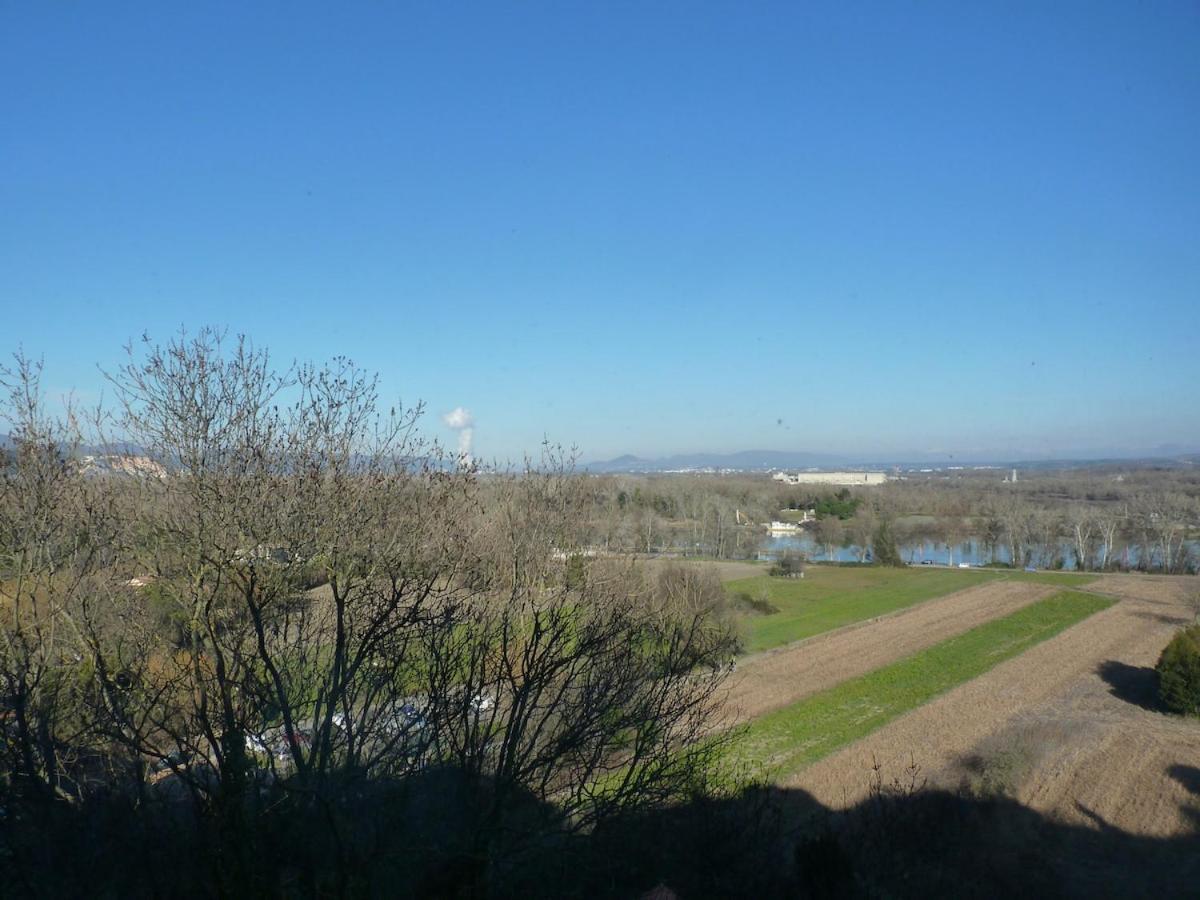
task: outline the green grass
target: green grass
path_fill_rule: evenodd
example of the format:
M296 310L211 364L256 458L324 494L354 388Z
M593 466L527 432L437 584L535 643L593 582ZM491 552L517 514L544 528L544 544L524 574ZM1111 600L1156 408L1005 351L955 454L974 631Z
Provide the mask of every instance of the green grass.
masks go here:
M917 567L897 568L858 566L821 566L808 566L804 579L771 578L765 575L728 581L725 588L732 594L745 591L755 598L765 591L770 602L781 611L768 616L750 616L746 618L747 652L758 652L901 609L959 590L1000 579L1056 585L1064 588L1081 586L1095 580L1098 575L1043 571L1029 573L1018 570L954 569Z
M776 778L785 776L870 733L908 711L1010 659L1111 604L1111 600L1084 593L1064 591L1000 619L994 620L904 659L755 720L737 743L734 755L740 762L763 766Z
M944 569L808 566L804 579L785 579L760 576L726 582L726 590L733 595L743 590L756 597L765 590L770 602L781 611L768 616L746 617L747 651L755 652L795 641L856 622L902 609L920 602L1000 578L1009 577L1008 573Z

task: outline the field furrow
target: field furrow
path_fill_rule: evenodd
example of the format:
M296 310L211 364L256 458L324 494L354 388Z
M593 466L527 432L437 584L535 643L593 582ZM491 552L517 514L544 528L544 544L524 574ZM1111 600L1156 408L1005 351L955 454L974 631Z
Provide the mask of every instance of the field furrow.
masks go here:
M807 790L820 802L837 807L856 802L868 794L877 762L884 782L905 778L906 768L914 761L932 784L951 787L980 776L1001 761L1008 767L1008 792L1036 809L1068 821L1155 835L1186 833L1200 817L1200 738L1195 724L1157 712L1152 667L1174 630L1190 619L1179 581L1122 576L1104 579L1095 586L1122 601L941 696L790 777L787 784Z
M741 663L729 691L727 724L752 719L869 672L991 620L1002 617L1055 592L1052 586L1027 582L1003 581L990 582L912 606L888 615L858 623L793 644L758 654Z

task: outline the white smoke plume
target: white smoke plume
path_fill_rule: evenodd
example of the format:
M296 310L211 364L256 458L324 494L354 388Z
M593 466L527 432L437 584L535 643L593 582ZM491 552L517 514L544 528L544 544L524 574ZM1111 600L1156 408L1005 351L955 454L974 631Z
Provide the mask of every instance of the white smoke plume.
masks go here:
M473 417L469 410L460 406L441 416L445 425L458 433L458 451L460 459L467 463L471 463L471 454L473 434Z

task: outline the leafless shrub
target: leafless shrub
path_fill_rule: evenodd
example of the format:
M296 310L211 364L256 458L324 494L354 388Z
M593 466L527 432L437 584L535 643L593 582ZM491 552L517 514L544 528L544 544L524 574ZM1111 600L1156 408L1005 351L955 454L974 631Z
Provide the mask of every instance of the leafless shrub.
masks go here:
M304 812L329 846L339 891L352 880L362 825L347 813L350 785L386 785L444 768L473 800L465 825L474 878L484 878L501 857L545 836L588 830L606 818L684 797L699 788L723 744L706 729L733 641L724 591L714 577L671 569L649 585L634 568L605 560L569 583L558 555L583 545L581 481L558 450L522 472L483 474L423 442L416 429L421 409L380 409L375 380L344 360L277 371L248 341L208 330L158 346L145 342L109 377L118 408L92 420L96 441L113 432L147 462L94 478L79 464L80 429L44 416L35 366L22 358L4 377L14 445L0 489L1 690L5 792L84 799L88 783L160 803L188 802L215 825L212 878L227 893L255 884L257 825L279 803Z

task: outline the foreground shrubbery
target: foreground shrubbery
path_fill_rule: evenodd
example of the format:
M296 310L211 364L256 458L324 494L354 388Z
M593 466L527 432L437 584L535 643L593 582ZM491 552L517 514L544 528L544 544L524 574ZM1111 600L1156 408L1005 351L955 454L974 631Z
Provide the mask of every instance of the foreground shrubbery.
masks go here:
M1000 796L983 797L924 789L917 766L894 777L875 776L868 798L848 810L828 810L803 791L755 787L612 817L589 834L557 835L489 860L472 851L466 826L488 795L469 788L461 773L435 770L401 785L380 784L347 793L345 802L331 809L299 794L268 804L240 853L247 880L224 886L213 882L214 860L223 844L215 819L174 815L171 810L114 797L79 809L64 804L34 820L0 819L0 889L6 897L205 897L222 896L444 898L636 898L660 885L684 900L709 898L1107 896L1191 896L1200 873L1200 848L1196 837L1156 838L1063 823ZM557 812L526 797L516 804L526 826L553 821ZM352 826L354 845L331 828Z
M49 417L40 404L39 368L25 360L0 376L8 394L0 408L14 443L0 470L0 895L83 893L93 885L70 881L67 862L111 895L375 895L516 893L517 878L562 846L584 846L606 824L705 796L724 739L708 730L726 663L737 644L727 600L714 575L670 567L655 580L622 561L580 555L580 493L587 487L553 451L536 469L481 474L464 459L447 458L418 437L419 410L387 411L377 401L374 380L344 360L277 373L260 350L204 332L136 353L111 377L118 408L84 439L78 419ZM112 420L140 454L84 452Z
M1173 712L1186 715L1200 715L1200 624L1195 624L1176 633L1161 655L1156 667L1159 680L1159 692L1164 705Z

